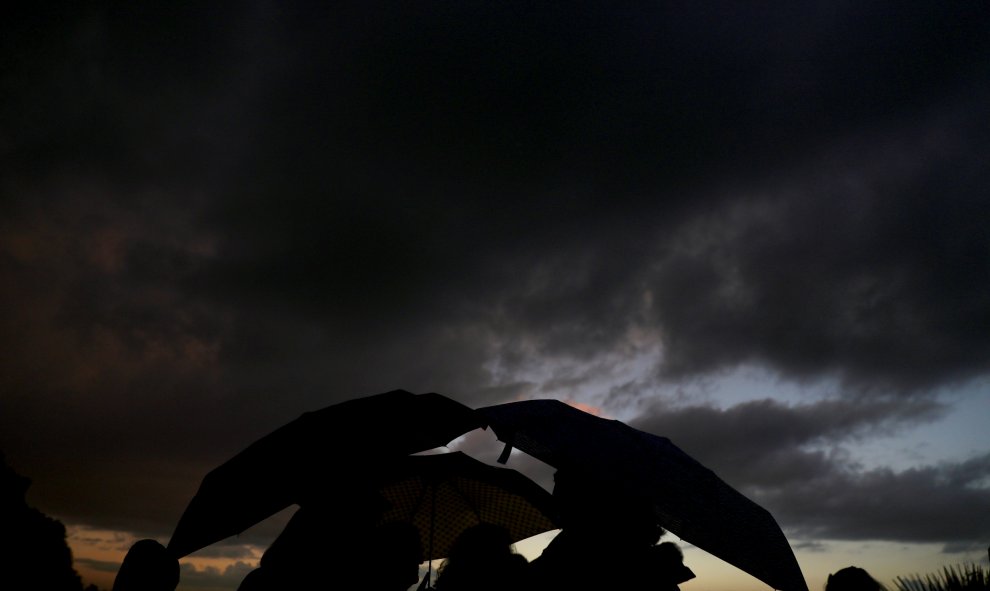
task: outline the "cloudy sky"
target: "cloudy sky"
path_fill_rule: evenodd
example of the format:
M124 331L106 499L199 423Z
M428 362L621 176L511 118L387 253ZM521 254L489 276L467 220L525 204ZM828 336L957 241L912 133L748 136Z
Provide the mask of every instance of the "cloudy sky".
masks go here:
M33 479L29 502L66 523L83 576L104 584L134 537L167 538L204 474L250 442L308 410L396 388L443 393L472 406L539 397L566 399L667 437L773 513L790 540L813 591L836 569L857 563L884 580L987 557L990 517L990 108L990 4L979 2L866 3L834 1L752 6L671 2L627 8L581 0L561 9L524 2L248 2L187 8L170 3L110 8L99 1L11 13L0 27L0 448L15 470ZM181 589L233 588L278 529L264 524L239 540L202 551L185 565ZM762 589L766 586L689 548L699 577L684 589ZM493 458L494 438L482 433L463 446Z

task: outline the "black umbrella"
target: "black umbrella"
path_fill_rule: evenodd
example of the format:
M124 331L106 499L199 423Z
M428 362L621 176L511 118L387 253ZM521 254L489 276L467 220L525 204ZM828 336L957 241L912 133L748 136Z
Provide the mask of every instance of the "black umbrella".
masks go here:
M397 390L352 400L307 413L258 440L205 476L198 491L179 520L167 548L176 556L181 557L246 529L291 505L304 503L308 496L316 496L341 482L366 479L366 475L394 458L443 446L460 435L485 426L483 418L469 407L436 393L418 394Z
M720 479L716 474L689 456L665 438L635 429L619 421L603 419L555 400L532 400L478 408L499 439L508 445L500 461L506 461L510 447L516 447L565 473L579 474L610 486L615 492L648 501L659 523L672 533L778 589L785 591L807 591L807 585L788 542L771 514Z
M396 521L412 523L420 530L426 560L432 560L446 557L455 539L469 527L482 523L496 524L505 528L514 542L558 528L553 496L529 478L515 470L486 464L460 452L407 457L398 468L394 477L387 478L378 490L388 504L380 523Z

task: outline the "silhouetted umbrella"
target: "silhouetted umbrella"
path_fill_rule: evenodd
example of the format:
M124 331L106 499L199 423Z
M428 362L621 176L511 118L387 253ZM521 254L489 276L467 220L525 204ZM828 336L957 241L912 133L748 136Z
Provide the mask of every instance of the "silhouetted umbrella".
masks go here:
M291 505L304 502L307 496L319 496L340 483L364 479L380 465L398 457L443 446L460 435L485 426L483 418L469 407L436 393L418 394L397 390L355 399L304 414L260 439L205 476L199 489L180 519L168 545L170 552L180 557L238 533Z
M682 539L739 568L776 589L787 591L807 591L807 585L788 542L771 514L724 482L713 472L686 454L667 439L631 427L619 421L603 419L555 400L531 400L479 408L499 439L507 444L500 461L505 462L511 445L566 473L576 473L613 487L619 494L628 494L648 501L661 525Z
M558 528L554 500L551 494L527 477L515 470L485 464L461 452L453 452L433 455L411 456L398 468L395 477L387 479L378 490L389 505L380 522L408 521L420 530L426 559L431 560L446 557L456 537L471 526L482 523L496 524L506 528L513 542Z

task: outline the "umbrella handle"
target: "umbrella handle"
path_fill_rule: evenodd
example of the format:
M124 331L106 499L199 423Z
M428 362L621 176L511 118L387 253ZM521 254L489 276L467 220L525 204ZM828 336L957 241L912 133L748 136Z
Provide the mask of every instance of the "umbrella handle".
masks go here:
M418 587L416 591L426 591L433 588L430 585L430 571L428 570Z
M432 569L433 551L435 527L436 505L437 483L433 481L431 489L431 513L430 536L429 560L428 565L427 577L430 577Z

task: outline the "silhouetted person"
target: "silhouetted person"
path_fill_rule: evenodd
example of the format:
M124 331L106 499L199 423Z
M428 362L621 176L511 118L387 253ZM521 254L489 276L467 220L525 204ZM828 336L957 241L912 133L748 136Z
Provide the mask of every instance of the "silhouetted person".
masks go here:
M264 553L260 561L260 567L246 576L239 587L239 591L256 590L331 589L358 589L366 585L363 563L376 523L385 507L383 499L374 491L352 490L322 500L310 499L293 514L285 528Z
M359 558L354 541L365 533L363 529L369 527L366 522L354 520L354 515L345 510L329 512L302 506L292 517L283 531L261 557L260 568L266 574L262 578L273 583L272 589L339 588L351 587L354 562Z
M47 591L80 591L82 587L80 577L73 567L72 553L66 542L66 531L63 524L27 504L25 497L31 481L13 470L6 462L4 456L0 453L0 534L0 571L5 587L11 589L43 589Z
M419 529L407 522L391 522L375 528L363 549L362 557L363 575L360 587L366 591L404 591L417 582L420 564L425 560Z
M694 572L683 564L683 554L679 547L673 542L668 541L649 548L652 559L647 565L649 572L644 575L659 581L659 590L670 591L675 591L679 589L678 585L695 577Z
M436 586L437 591L501 591L525 589L531 589L528 562L524 557L514 552L510 535L504 527L492 524L482 523L469 528L462 533L451 547L450 554L440 568Z
M859 567L853 566L849 566L829 575L825 587L825 591L886 591L885 587L877 581L865 570Z
M655 589L663 583L652 549L664 532L657 522L649 503L642 499L618 492L595 481L582 479L580 475L559 471L555 475L554 496L558 503L562 530L532 563L537 588L580 590L620 589L624 590Z
M173 591L179 582L180 572L178 560L160 543L151 539L143 539L134 543L126 554L115 578L112 591Z

